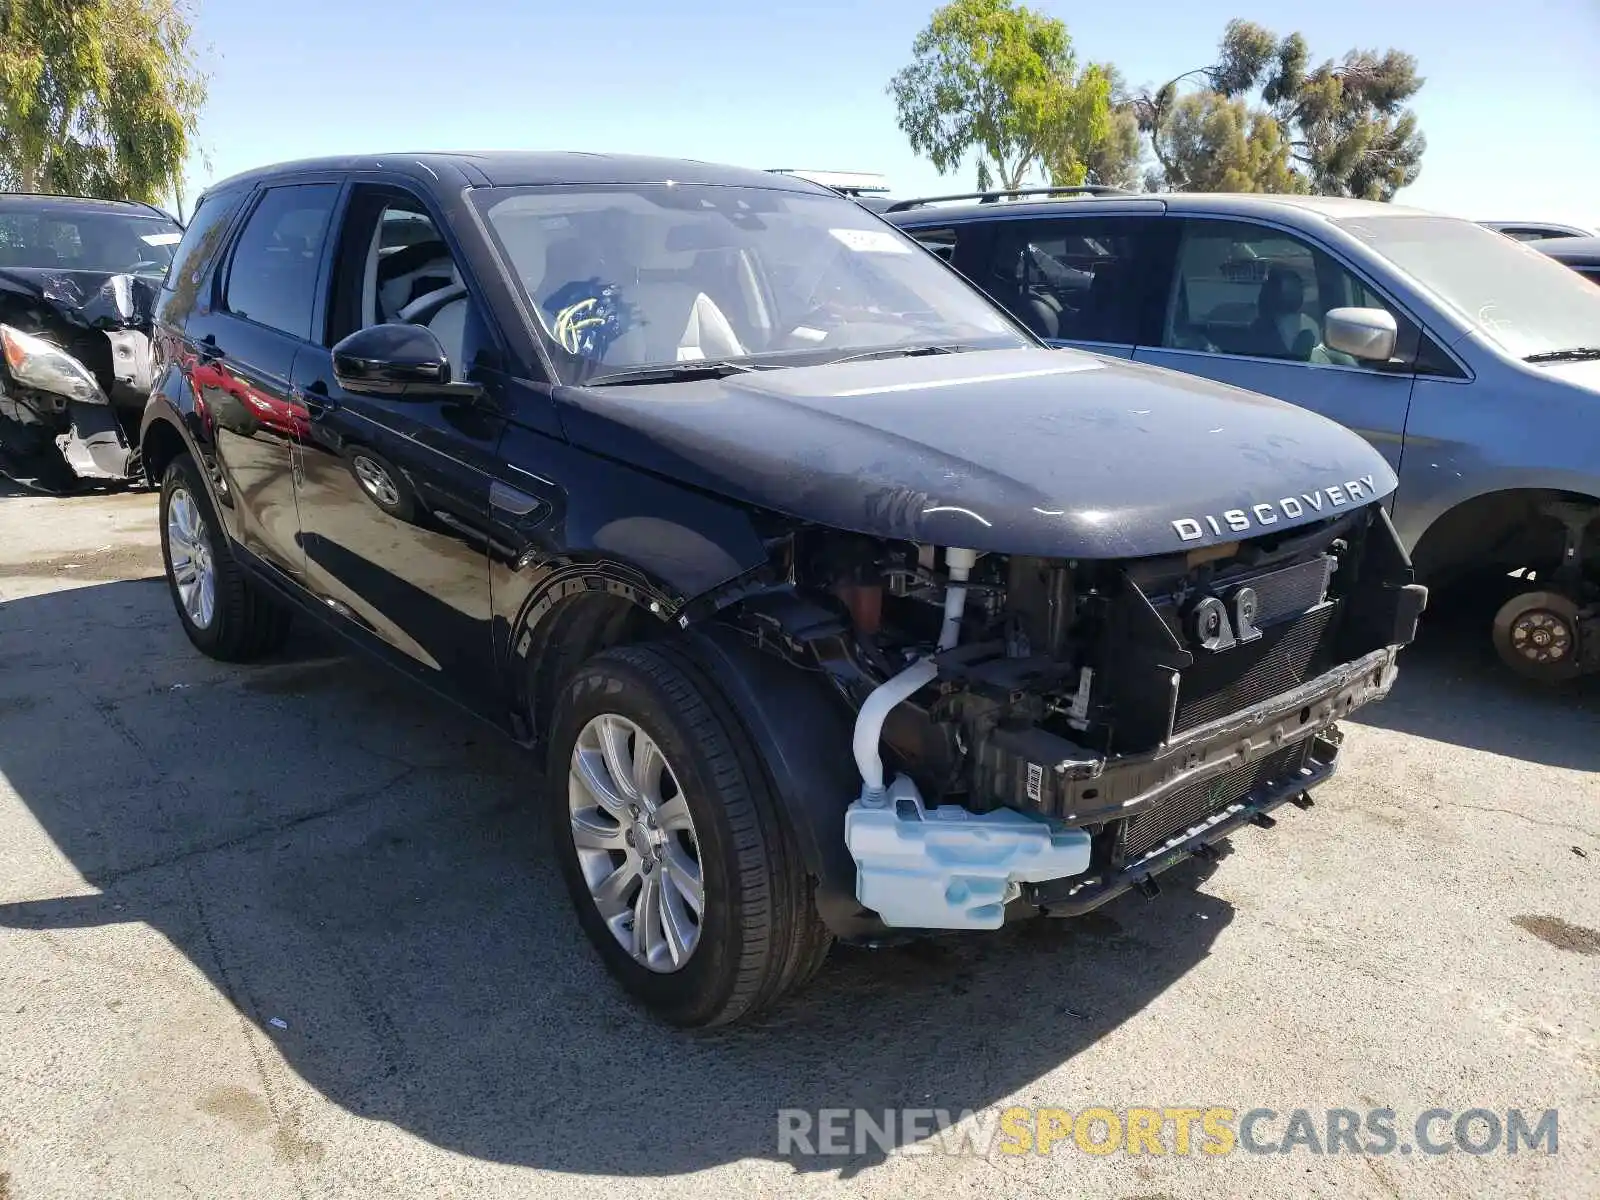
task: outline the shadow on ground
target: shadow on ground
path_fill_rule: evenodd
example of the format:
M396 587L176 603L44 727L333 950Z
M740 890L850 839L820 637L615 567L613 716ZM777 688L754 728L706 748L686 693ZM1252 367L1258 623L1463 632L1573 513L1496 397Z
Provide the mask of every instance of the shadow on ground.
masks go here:
M1509 580L1502 590L1433 597L1416 643L1402 653L1400 674L1394 690L1385 701L1356 713L1350 721L1516 758L1583 771L1600 771L1600 675L1557 686L1548 686L1520 679L1500 662L1489 636L1496 609L1517 587Z
M777 1109L925 1107L978 1110L1026 1086L1135 1016L1206 955L1233 915L1227 903L1191 889L1205 877L1197 863L1173 869L1160 899L1124 898L1080 922L1038 922L1001 933L889 951L838 951L817 983L752 1027L687 1035L644 1019L620 997L580 938L540 823L532 761L496 734L312 635L300 635L281 661L238 670L199 659L179 634L162 580L102 584L0 604L0 727L32 732L0 738L0 772L96 894L0 903L0 926L41 931L145 921L194 962L313 1088L341 1107L472 1157L572 1172L672 1175L749 1157L776 1157ZM874 1159L798 1161L798 1169L854 1169Z

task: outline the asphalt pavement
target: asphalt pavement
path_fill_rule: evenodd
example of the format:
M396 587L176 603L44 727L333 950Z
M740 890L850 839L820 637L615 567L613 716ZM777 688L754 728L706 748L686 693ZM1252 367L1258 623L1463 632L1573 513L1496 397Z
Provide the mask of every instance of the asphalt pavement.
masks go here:
M141 493L57 500L0 492L0 1200L107 1197L915 1196L964 1197L1579 1197L1600 1195L1600 686L1549 692L1510 681L1494 663L1473 605L1436 609L1389 699L1348 724L1342 769L1309 810L1283 809L1275 830L1245 829L1219 864L1175 867L1156 899L1125 896L1089 917L887 951L837 951L816 984L754 1025L711 1034L682 1034L641 1016L610 984L573 921L539 820L536 764L492 731L306 628L276 661L244 668L206 661L183 638L160 575L153 496ZM1047 1155L888 1137L833 1156L779 1147L780 1109L823 1124L822 1110L937 1109L1045 1123L1098 1106L1119 1115L1137 1107L1266 1110L1252 1141L1286 1152L1093 1152L1066 1135ZM1557 1145L1431 1154L1411 1145L1419 1113L1556 1113ZM1391 1153L1329 1152L1286 1133L1298 1108L1325 1134L1326 1111L1387 1109L1401 1132Z

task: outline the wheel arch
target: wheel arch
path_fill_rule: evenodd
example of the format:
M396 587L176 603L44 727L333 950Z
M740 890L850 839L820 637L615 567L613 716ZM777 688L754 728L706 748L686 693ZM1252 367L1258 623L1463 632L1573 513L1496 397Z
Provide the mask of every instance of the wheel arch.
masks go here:
M559 691L584 661L609 648L646 641L671 631L658 598L652 598L653 588L607 564L575 564L566 570L554 572L547 584L534 592L512 629L509 645L515 723L524 739L541 746L547 736Z
M883 925L862 910L854 895L855 869L843 835L844 811L859 790L860 778L850 749L854 715L833 682L822 672L804 669L754 644L748 632L721 618L681 622L648 580L615 564L575 564L560 582L542 589L539 618L524 623L511 645L518 691L518 712L531 742L542 745L562 686L586 660L608 648L659 639L671 639L721 695L752 742L816 889L817 913L835 936L857 939L883 934Z
M1571 503L1588 506L1600 521L1600 481L1581 478L1553 480L1543 475L1522 481L1500 480L1500 486L1445 498L1431 506L1432 512L1407 522L1412 536L1404 538L1420 577L1446 578L1477 566L1513 568L1561 554L1563 524L1540 510L1552 503ZM1591 536L1591 555L1597 547Z
M159 486L170 463L181 454L190 452L189 444L175 421L163 415L146 422L140 441L141 463L146 479L151 485Z

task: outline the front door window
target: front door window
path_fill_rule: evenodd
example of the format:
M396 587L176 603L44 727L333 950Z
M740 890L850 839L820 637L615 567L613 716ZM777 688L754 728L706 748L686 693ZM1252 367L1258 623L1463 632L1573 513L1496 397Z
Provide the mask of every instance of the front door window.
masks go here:
M1323 251L1283 231L1243 222L1196 220L1187 222L1163 326L1164 348L1321 364L1371 367L1324 345L1323 324L1327 311L1339 307L1386 308L1403 327L1406 320L1359 279Z

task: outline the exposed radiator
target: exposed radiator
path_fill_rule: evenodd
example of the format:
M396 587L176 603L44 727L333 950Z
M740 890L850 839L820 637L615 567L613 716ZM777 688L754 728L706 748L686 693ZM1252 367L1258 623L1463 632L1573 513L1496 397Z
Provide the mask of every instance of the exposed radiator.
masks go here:
M1311 744L1306 740L1278 751L1254 763L1243 765L1216 777L1178 788L1124 821L1117 838L1119 857L1123 861L1137 858L1173 835L1201 822L1208 816L1236 802L1257 788L1286 778L1304 764Z

